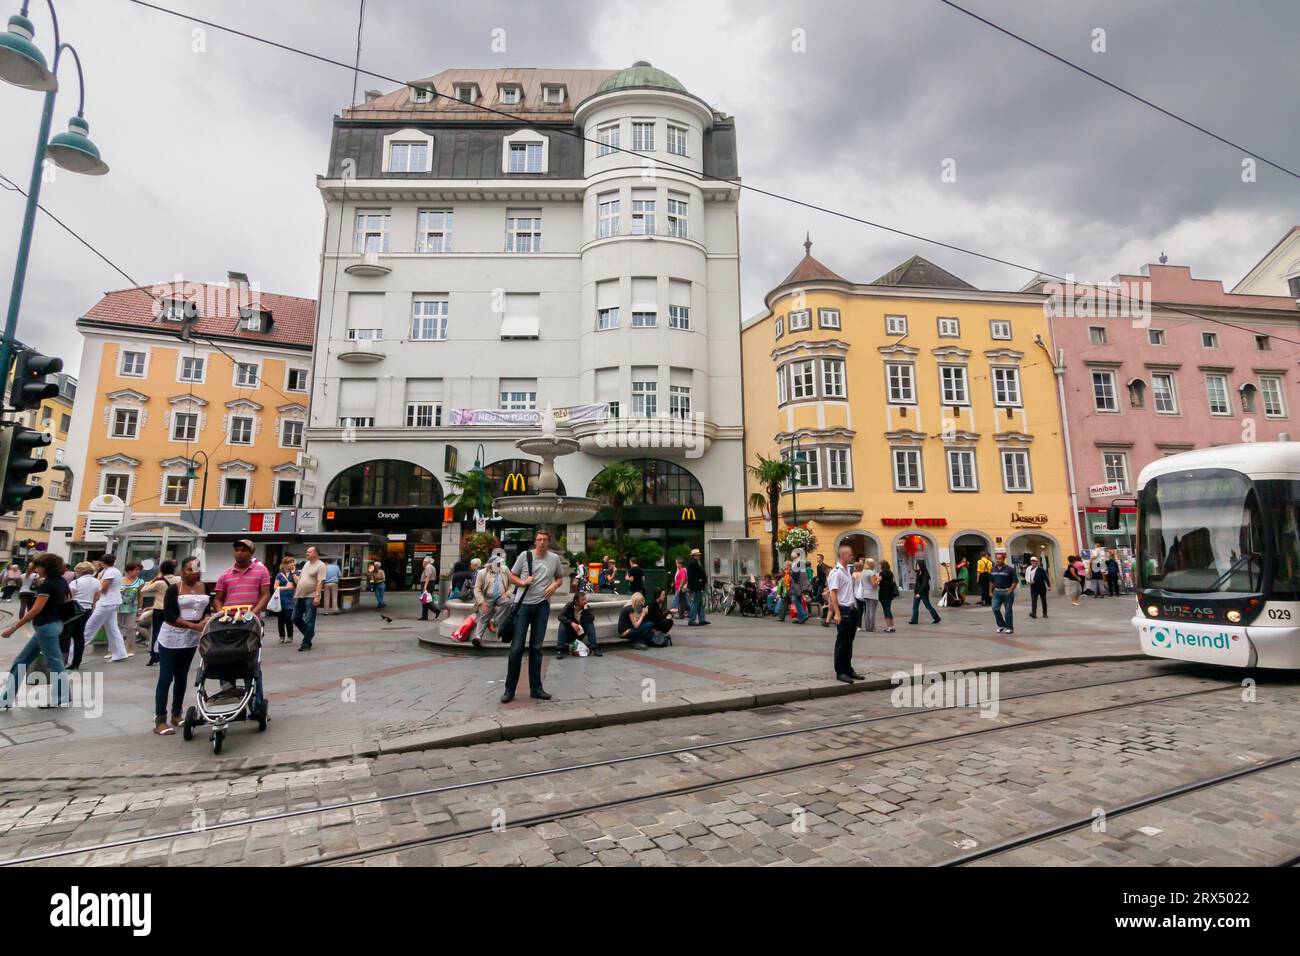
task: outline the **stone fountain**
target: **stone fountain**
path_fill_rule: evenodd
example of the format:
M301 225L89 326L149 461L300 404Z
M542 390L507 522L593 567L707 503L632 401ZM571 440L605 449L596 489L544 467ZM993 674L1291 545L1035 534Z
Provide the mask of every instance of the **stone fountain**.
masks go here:
M600 507L599 499L559 495L555 459L578 452L579 441L557 436L553 410L549 406L540 414L541 435L518 440L514 445L522 454L542 459L533 494L496 497L492 503L496 511L510 521L545 529L550 532L553 547L561 528L573 522L584 522L596 514ZM595 617L597 638L603 643L613 638L619 612L627 599L623 596L591 593L589 597L590 607ZM430 635L421 637L421 643L440 646L465 646L451 639L452 635L475 609L470 603L449 599L445 604L450 613ZM554 645L558 612L570 600L571 571L562 558L564 582L551 598L552 613L546 637L546 646ZM509 645L493 640L484 642L485 650L505 650Z

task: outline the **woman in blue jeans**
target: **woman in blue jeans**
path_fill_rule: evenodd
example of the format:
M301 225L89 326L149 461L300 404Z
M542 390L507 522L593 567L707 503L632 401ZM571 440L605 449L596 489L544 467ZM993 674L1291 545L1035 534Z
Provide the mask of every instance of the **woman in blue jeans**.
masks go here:
M174 735L176 727L180 725L186 684L191 664L207 617L210 599L201 580L201 569L197 558L191 557L182 561L180 582L169 586L163 598L163 622L158 637L159 673L155 693L155 726L152 732L157 735ZM170 726L167 720L167 706L170 689L172 700Z
M0 693L0 708L7 710L11 707L20 683L25 681L27 669L39 655L43 655L59 705L71 702L59 637L64 623L63 609L69 598L69 587L63 578L66 568L61 557L46 552L35 558L32 563L40 572L41 578L34 588L35 596L31 606L14 624L0 633L0 637L8 639L22 626L29 623L33 624L33 635L16 657L10 672Z

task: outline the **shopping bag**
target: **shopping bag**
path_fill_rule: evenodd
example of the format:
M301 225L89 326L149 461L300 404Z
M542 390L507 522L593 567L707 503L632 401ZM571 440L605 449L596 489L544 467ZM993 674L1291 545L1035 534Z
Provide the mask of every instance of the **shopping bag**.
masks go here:
M461 642L467 641L476 624L476 615L469 615L459 627L451 635L454 640Z
M276 589L267 605L266 610L271 613L280 613L282 609L281 593L279 589Z

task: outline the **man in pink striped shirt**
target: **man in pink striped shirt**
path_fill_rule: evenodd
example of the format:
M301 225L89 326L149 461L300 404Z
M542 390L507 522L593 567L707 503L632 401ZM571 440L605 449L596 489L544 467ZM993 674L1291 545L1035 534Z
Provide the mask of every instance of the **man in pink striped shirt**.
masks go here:
M224 605L250 605L254 614L261 615L270 599L270 574L264 565L253 559L254 544L247 538L234 542L234 564L219 576L214 591L213 611L220 611Z

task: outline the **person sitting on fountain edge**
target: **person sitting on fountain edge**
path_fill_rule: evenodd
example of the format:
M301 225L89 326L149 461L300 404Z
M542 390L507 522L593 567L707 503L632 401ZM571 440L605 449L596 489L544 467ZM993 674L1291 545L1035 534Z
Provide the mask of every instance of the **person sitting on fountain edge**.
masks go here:
M579 591L563 609L558 617L557 646L557 659L562 659L571 648L576 648L576 643L579 639L585 644L593 656L603 656L598 646L594 615L590 608L587 594Z

